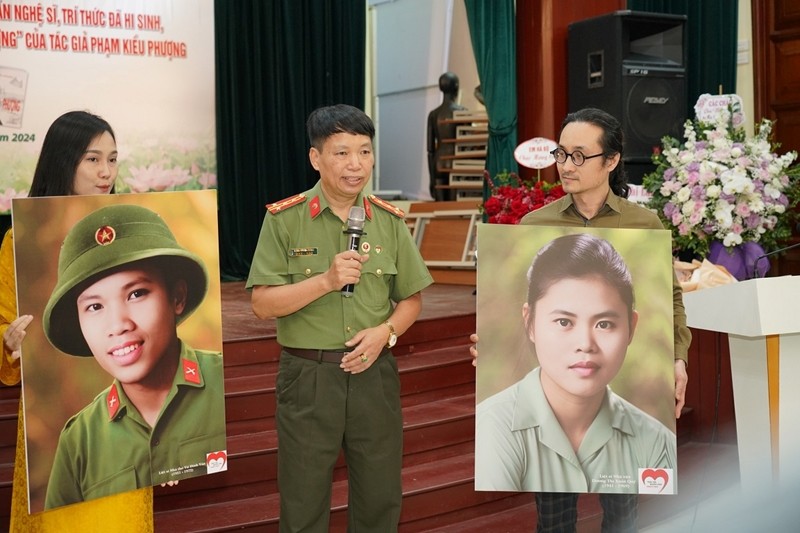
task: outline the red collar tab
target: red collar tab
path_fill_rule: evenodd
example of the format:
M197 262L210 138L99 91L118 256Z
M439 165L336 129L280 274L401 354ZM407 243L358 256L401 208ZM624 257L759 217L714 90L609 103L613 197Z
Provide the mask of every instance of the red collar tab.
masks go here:
M316 218L321 212L321 206L319 196L315 196L311 201L309 205L309 214L312 219Z
M372 219L372 213L371 206L368 201L366 197L364 197L363 201L366 218L371 221Z
M184 380L189 383L200 384L200 373L199 368L197 362L187 359L182 359L183 370Z
M120 400L117 388L116 383L111 385L111 387L106 398L107 409L109 418L109 420L113 420L118 412L120 405Z

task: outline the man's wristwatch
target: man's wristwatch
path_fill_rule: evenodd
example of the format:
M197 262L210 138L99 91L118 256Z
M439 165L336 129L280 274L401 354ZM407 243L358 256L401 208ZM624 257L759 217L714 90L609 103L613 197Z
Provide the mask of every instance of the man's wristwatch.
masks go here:
M386 346L388 348L392 348L396 343L398 338L394 328L390 321L386 320L385 323L389 328L390 332Z

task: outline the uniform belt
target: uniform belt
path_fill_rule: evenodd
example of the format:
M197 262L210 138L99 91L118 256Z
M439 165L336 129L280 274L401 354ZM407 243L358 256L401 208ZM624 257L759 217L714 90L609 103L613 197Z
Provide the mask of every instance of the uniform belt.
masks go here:
M338 351L320 350L308 349L290 348L284 347L283 350L292 355L306 359L320 362L335 363L341 363L342 359L349 351Z
M335 363L337 364L341 363L343 357L351 351L334 351L324 350L304 349L283 347L282 349L289 354L295 356L302 358L319 362ZM390 353L389 348L384 348L379 356L380 356Z

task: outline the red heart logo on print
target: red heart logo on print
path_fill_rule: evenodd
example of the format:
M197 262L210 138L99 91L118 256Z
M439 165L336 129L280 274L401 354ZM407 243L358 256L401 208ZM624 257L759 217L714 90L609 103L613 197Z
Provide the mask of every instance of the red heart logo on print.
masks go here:
M663 491L669 481L669 474L663 469L646 469L642 471L641 478L642 482L647 485L660 485L660 489L659 492ZM649 477L650 481L647 481Z
M226 470L227 455L225 451L221 451L217 452L207 453L207 467L208 473L213 473L222 471Z

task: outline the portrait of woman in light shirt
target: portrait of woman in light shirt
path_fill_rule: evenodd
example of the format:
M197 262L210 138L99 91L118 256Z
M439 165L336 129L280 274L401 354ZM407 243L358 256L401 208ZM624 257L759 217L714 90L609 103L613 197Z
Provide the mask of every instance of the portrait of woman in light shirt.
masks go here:
M528 291L521 313L526 335L535 351L539 365L517 382L480 402L476 410L476 486L479 490L638 493L639 469L674 469L676 465L676 441L674 432L659 421L612 391L609 385L621 370L639 321L630 271L621 256L607 240L585 233L560 236L544 245L535 256L527 273Z

